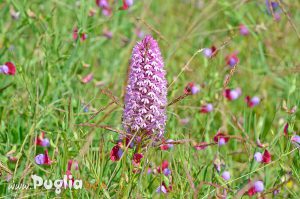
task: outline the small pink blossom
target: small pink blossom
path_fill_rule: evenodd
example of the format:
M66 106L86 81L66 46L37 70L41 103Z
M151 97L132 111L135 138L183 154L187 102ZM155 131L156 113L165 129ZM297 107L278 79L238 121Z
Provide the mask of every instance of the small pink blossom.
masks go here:
M91 82L93 78L93 74L91 73L81 79L81 82L84 84L86 84L90 82L90 80Z
M138 166L140 163L142 158L144 157L143 154L139 153L137 153L133 155L133 164L134 166Z
M165 183L166 182L162 182L162 183L156 190L157 193L164 193L165 194L171 191L172 191L172 187L170 184L168 188Z
M73 30L73 39L76 40L78 39L78 29L76 26Z
M45 150L44 154L38 154L35 158L35 160L36 164L41 165L51 165L52 161L50 159L48 152L48 150Z
M240 24L239 29L241 35L245 36L249 35L249 31L247 27L243 24Z
M284 135L287 136L288 136L288 130L289 124L287 122L284 127Z
M73 30L73 40L76 40L74 41L78 40L79 36L79 31L77 27L76 26ZM80 36L80 41L82 42L86 40L87 38L87 34L85 33L81 33Z
M15 75L16 71L16 69L15 65L11 62L7 62L3 65L0 65L0 74L3 73L1 74L10 75Z
M262 181L256 181L253 185L248 191L248 195L251 196L256 195L254 194L259 193L263 192L264 188L264 185Z
M254 155L254 157L255 161L259 163L263 161L262 160L263 158L261 153L260 152L256 152Z
M217 53L217 48L214 46L210 47L212 48L205 48L203 51L203 55L208 58L210 58L214 57Z
M122 1L123 3L122 7L118 8L121 10L125 10L129 9L129 6L130 8L133 4L133 0L124 0Z
M167 160L164 160L161 165L162 166L157 167L157 171L158 173L162 173L162 171L167 168L168 168L169 164Z
M236 52L231 54L227 56L226 55L225 61L226 59L226 64L230 66L231 67L232 67L239 63L239 58L237 56L238 53Z
M88 36L86 33L82 33L80 39L82 42L86 40Z
M223 94L225 98L226 98L230 101L232 101L238 99L241 95L241 89L239 88L235 88L237 89L226 89Z
M222 174L222 178L226 181L228 181L230 178L230 172L228 171L224 171Z
M199 143L195 145L194 146L195 149L198 150L204 150L208 147L208 143L206 142L203 142Z
M157 193L162 193L166 194L168 192L167 189L164 185L160 185L156 190Z
M300 136L299 135L295 135L291 137L291 140L293 143L300 144Z
M123 151L120 147L119 145L115 145L112 149L110 153L110 159L114 162L120 160L121 157L123 153Z
M161 148L161 150L168 150L173 148L175 146L172 144L171 143L175 140L169 139L166 141L161 142L164 143L160 146Z
M171 174L171 170L169 168L165 168L163 171L163 172L165 176L169 176Z
M190 82L185 88L184 93L188 95L194 95L198 93L199 91L200 93L200 89L199 85L194 84L196 83Z
M260 102L260 98L256 96L252 97L252 98L249 96L247 96L245 100L246 100L248 107L253 107L259 104Z
M217 144L218 143L219 146L225 145L229 140L229 136L221 132L219 132L214 136L214 140Z
M48 147L50 146L50 142L48 138L45 138L45 132L43 132L39 135L41 136L36 137L35 144L36 142L36 145L44 147Z
M102 14L105 16L110 16L112 14L112 10L108 2L108 0L96 0L96 2L97 6L101 8L102 10Z
M262 162L266 164L270 163L271 161L271 155L267 149L266 149L263 154L262 158Z
M256 181L254 184L254 188L256 192L260 193L263 192L264 188L264 185L262 181Z
M200 113L209 113L213 111L213 105L209 103L205 105L202 105L200 109Z

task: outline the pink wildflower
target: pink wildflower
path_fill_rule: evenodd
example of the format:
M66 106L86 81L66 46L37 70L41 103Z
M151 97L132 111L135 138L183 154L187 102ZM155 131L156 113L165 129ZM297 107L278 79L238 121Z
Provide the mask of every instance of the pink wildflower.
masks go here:
M168 150L174 147L174 145L173 144L169 144L175 140L168 139L170 140L165 141L163 140L161 147L160 145L162 151L163 150Z
M228 181L230 178L230 172L228 171L224 171L222 174L222 178L226 181Z
M299 135L295 135L291 137L291 140L293 143L300 144L300 136Z
M201 106L200 111L200 113L209 113L213 111L213 105L209 103L208 104Z
M41 136L36 137L35 143L37 144L35 145L46 147L50 146L50 142L49 139L44 137L45 136L45 132L43 132L39 135Z
M239 29L241 35L246 36L249 34L249 30L248 29L244 24L240 24Z
M213 138L216 143L218 143L219 146L225 145L229 140L229 136L221 132L219 132L213 137L215 138Z
M102 14L106 16L110 16L112 13L112 9L111 9L109 4L108 1L109 0L96 0L96 2L97 6L101 8L102 10Z
M284 127L284 135L287 136L288 136L288 130L289 124L287 122Z
M3 65L0 65L0 74L3 73L1 74L10 75L15 75L16 71L16 69L15 65L11 62L7 62Z
M248 107L253 107L259 104L260 102L260 98L256 96L252 97L252 98L249 96L247 96L245 100L246 100Z
M137 166L140 164L142 157L143 159L143 154L139 153L137 153L133 155L133 163L136 167Z
M52 161L50 159L48 152L48 150L45 150L44 154L38 154L35 158L35 160L36 164L41 165L51 165Z
M203 51L203 55L208 58L210 58L214 57L217 53L217 48L214 46L210 47L212 48L205 48Z
M203 142L199 143L195 145L194 146L195 149L198 150L205 150L208 146L209 144L206 142Z
M241 89L239 88L235 88L237 89L226 89L223 94L225 98L226 97L229 101L232 101L238 99L241 95Z
M123 3L122 7L118 8L121 10L125 10L129 9L129 6L130 8L133 4L133 0L124 0L122 1Z
M121 157L123 153L123 151L120 147L119 145L115 145L112 149L110 153L110 159L114 162L120 160Z
M227 56L226 55L225 61L226 59L226 64L230 66L231 67L235 66L239 61L239 58L237 56L237 52L231 54Z
M267 164L271 162L271 155L267 149L266 149L263 154L262 161L263 163Z
M129 78L125 96L125 105L123 113L123 126L127 133L132 134L138 131L143 135L147 136L155 134L155 139L161 138L165 131L166 119L167 91L166 73L164 69L164 63L157 41L152 36L148 35L141 41L137 43L133 49L130 67Z
M93 78L93 74L91 73L81 79L81 82L84 84L86 84L90 82L90 80L91 82Z
M184 93L188 95L194 95L200 91L200 89L199 85L194 84L196 83L190 82L185 88Z

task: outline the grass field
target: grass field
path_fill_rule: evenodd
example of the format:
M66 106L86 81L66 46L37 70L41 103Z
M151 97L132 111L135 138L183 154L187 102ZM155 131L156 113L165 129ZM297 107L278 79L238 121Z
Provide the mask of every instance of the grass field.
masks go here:
M300 113L297 109L300 104L300 1L290 0L274 0L267 6L265 0L137 0L127 9L119 9L122 5L122 0L109 0L109 8L101 8L92 0L71 1L49 0L0 0L0 67L7 62L15 63L16 71L15 75L0 74L0 198L242 198L300 198L300 140L293 140L300 131ZM132 50L137 41L143 40L144 35L151 35L158 42L163 59L168 84L167 99L171 105L166 108L167 119L164 137L173 147L161 151L162 138L141 150L122 145L123 153L119 161L111 161L110 154L123 130L122 118L128 73ZM59 194L55 193L56 188L47 189L42 185L34 189L32 175L53 181L61 179L70 171L74 178L83 181L83 189L61 189ZM240 88L242 92L236 100L223 95L226 89ZM193 94L183 94L190 81L199 86L200 92ZM40 164L37 159L38 154L44 154L47 149L51 162ZM41 146L35 140L47 141L39 137L43 132L50 142L48 147ZM245 101L246 96L257 96L261 101L254 105ZM212 57L202 54L213 45L218 49ZM264 154L267 149L271 157L264 157L261 163L254 155L258 152ZM133 157L136 152L143 154L142 161L134 164ZM213 141L218 132L225 133L226 143L220 143L220 137ZM213 105L213 111L199 111L209 103ZM227 55L234 57L232 67L226 63ZM263 190L258 190L255 184L258 180L263 183ZM239 31L242 23L249 32L244 34ZM168 161L168 169L160 168L163 161ZM15 185L29 185L29 188L11 188ZM225 170L230 173L230 180L223 176Z

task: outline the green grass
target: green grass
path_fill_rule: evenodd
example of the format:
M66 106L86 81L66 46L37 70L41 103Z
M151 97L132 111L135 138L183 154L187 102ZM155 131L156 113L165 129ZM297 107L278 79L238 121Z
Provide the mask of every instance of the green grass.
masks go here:
M283 5L290 14L291 21L282 13L279 23L267 14L264 0L243 1L237 0L205 0L202 7L197 8L197 0L136 0L135 4L127 11L118 11L122 0L116 1L113 5L113 16L107 17L103 16L92 0L80 0L80 6L73 1L5 0L0 2L0 64L11 61L17 65L17 72L15 76L0 76L0 160L2 165L13 172L13 179L9 182L5 181L6 172L2 171L0 179L0 196L4 198L44 197L85 198L214 198L222 189L200 183L206 182L229 188L228 195L231 199L247 184L249 179L260 179L264 181L266 193L290 177L292 183L282 184L278 198L299 198L300 166L300 152L283 134L284 123L289 122L289 133L300 131L299 110L294 114L288 114L281 108L284 101L289 108L300 105L299 79L300 39L290 22L300 31L300 5L298 1L286 0ZM133 151L129 150L118 163L110 161L109 154L119 134L101 128L85 127L76 125L82 123L97 123L122 130L121 122L123 103L124 85L132 49L138 39L135 32L137 26L158 40L165 63L168 83L172 84L168 90L169 102L182 94L185 86L188 82L195 82L206 85L199 94L185 98L185 99L167 108L168 118L165 137L175 140L191 139L195 142L212 142L212 138L222 126L229 134L249 138L245 143L233 139L223 147L212 146L202 151L196 151L191 142L177 145L170 151L162 151L157 148L150 148L144 155L141 174L134 174L131 159ZM74 171L75 177L89 183L98 182L103 185L95 189L87 188L79 190L63 190L60 196L45 188L13 191L7 188L12 182L32 184L31 175L36 174L46 179L60 179L66 173L68 159L76 159L79 163L79 171ZM240 62L228 85L229 88L242 87L243 95L238 101L228 102L222 98L223 82L229 72L223 57L237 50ZM168 160L172 174L172 191L166 195L160 195L155 192L160 183L170 180L161 175L147 174L148 165L160 165L163 160ZM47 138L51 139L50 156L55 162L50 166L38 166L33 158L44 150L34 144L34 138L45 130ZM267 149L272 153L272 164L261 165L253 161L253 154L261 149L252 145L258 138L269 145ZM226 164L225 168L231 172L231 181L225 182L216 171L213 162L216 157ZM213 59L207 59L199 52L190 60L198 50L213 45L224 46ZM105 88L120 100L121 106L113 103L91 120L88 119L99 109L105 107L112 101L110 97L100 92ZM253 109L248 108L243 99L247 95L258 95L263 99L261 104ZM76 26L88 35L87 40L74 42L72 38L72 30ZM213 102L216 110L208 115L199 114L199 107L206 102ZM239 35L238 28L240 23L246 24L250 31L250 35L246 37ZM14 148L14 155L21 158L15 163L10 162L5 155ZM94 74L93 82L82 84L80 79L90 73ZM10 16L10 7L20 12L20 18L14 21ZM110 40L101 35L105 27L114 33ZM79 153L87 142L89 135L93 143L84 151L84 155ZM191 118L187 125L180 124L180 118ZM88 17L90 8L98 10L94 17ZM241 121L242 131L233 120L233 116ZM29 9L36 14L35 19L28 15ZM89 112L83 112L86 104L90 105ZM179 74L189 61L188 69ZM83 63L90 64L88 68L83 67ZM265 198L273 198L272 194L268 194ZM94 85L101 81L103 86Z

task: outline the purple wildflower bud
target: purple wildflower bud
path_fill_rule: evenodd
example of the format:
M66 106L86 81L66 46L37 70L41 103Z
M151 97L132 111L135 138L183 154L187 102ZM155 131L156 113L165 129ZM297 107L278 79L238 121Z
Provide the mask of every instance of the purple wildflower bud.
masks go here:
M123 151L120 147L117 153L118 157L122 157Z
M171 170L169 168L165 168L163 171L164 175L167 176L171 174Z
M230 172L228 171L224 171L222 174L222 178L226 181L228 181L230 178Z
M251 101L254 106L258 104L259 104L260 100L260 98L256 96L254 96L251 100Z
M233 58L233 57L229 59L229 65L233 67L235 65L236 65L237 62L235 58Z
M133 49L130 68L129 77L125 98L125 106L123 114L123 128L130 134L139 131L146 134L156 133L159 137L163 135L165 130L166 120L167 91L167 82L165 77L166 73L164 69L163 70L164 65L158 44L151 35L147 35L142 41L137 43Z
M256 181L254 184L254 188L256 192L261 193L259 192L263 192L264 188L264 185L262 181Z
M253 107L259 104L260 102L260 98L256 96L255 96L251 98L249 97L251 96L247 96L246 99L247 105L248 103L248 107Z
M254 157L255 161L259 163L262 162L262 158L263 158L261 153L260 152L256 152L254 155Z
M200 86L196 84L193 82L189 82L186 87L185 86L184 93L187 95L194 95L198 93L199 91L200 93Z
M232 100L236 100L239 96L239 92L236 90L231 90L229 94L229 96Z
M235 88L237 89L226 89L223 94L227 99L231 101L234 100L235 100L240 97L242 92L240 88Z
M109 7L109 4L107 0L96 0L97 5L100 7Z
M300 136L299 135L295 135L291 137L291 141L295 143L300 144Z
M209 104L206 105L206 108L208 112L214 111L213 110L213 105L209 103Z
M191 92L193 95L199 92L200 90L199 86L197 85L196 85L191 88Z
M209 103L209 104L204 105L200 108L200 112L203 113L208 113L213 111L213 105Z
M268 13L271 14L272 13L271 9L272 11L273 9L273 13L276 9L280 7L279 6L278 2L270 0L266 0L266 5Z
M129 6L129 7L133 5L134 1L132 0L125 0L126 5Z
M7 174L6 178L5 178L7 182L10 182L13 176L11 174Z
M167 143L168 149L172 149L174 146L174 144L170 144L175 141L171 139L168 139L167 141L168 145Z
M89 112L89 107L87 106L85 106L83 110L85 113L88 112Z
M9 72L9 68L5 65L0 65L0 75L2 73L3 74L7 74Z
M280 13L276 12L274 15L274 17L276 21L280 21L281 17Z
M166 194L167 192L167 190L165 186L163 185L159 186L156 190L157 193L162 193Z
M42 141L41 145L44 147L49 147L50 146L50 142L48 138L44 138Z
M203 51L203 55L208 58L210 58L212 55L212 49L210 48L205 48Z
M107 9L103 9L102 12L103 15L106 16L110 16L111 15L111 11Z
M152 169L149 167L147 171L147 174L151 174L152 173Z
M226 142L225 138L221 137L220 139L219 137L218 145L221 146L226 144Z
M249 30L248 29L245 25L241 24L239 27L240 33L241 35L246 36L249 34Z
M277 195L281 192L279 191L281 190L277 189L273 191L273 195Z
M45 155L43 154L38 154L35 158L35 160L36 164L41 165L43 165L45 162Z

